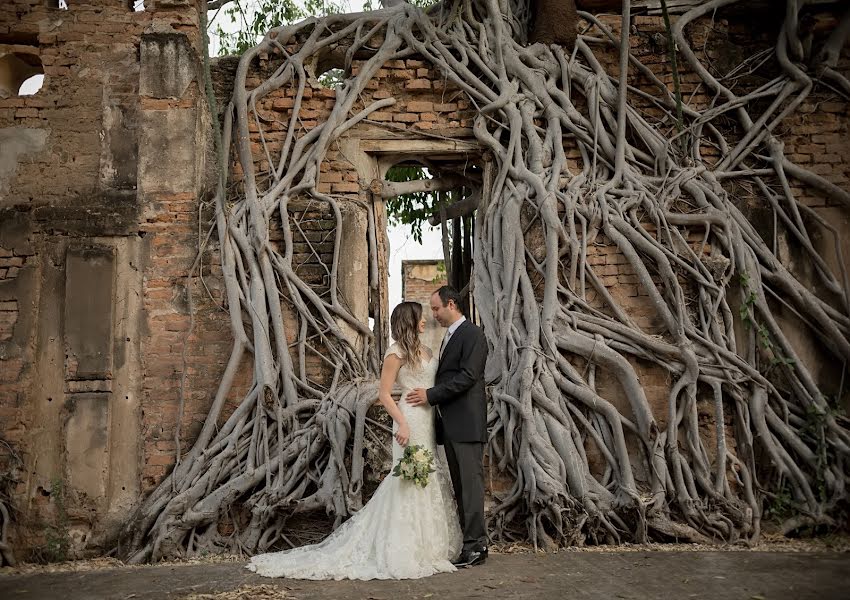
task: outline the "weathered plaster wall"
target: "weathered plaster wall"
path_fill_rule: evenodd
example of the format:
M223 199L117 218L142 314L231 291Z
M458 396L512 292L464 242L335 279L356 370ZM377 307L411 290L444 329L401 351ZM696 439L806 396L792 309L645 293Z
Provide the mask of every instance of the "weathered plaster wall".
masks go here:
M36 95L18 96L19 79L8 72L0 99L0 434L23 459L23 468L16 471L14 545L41 557L75 553L102 546L138 500L143 486L144 440L151 437L142 415L157 415L159 403L174 403L159 390L145 395L154 376L141 357L150 355L166 331L148 311L157 279L171 267L177 276L184 274L197 248L196 214L205 168L205 141L209 123L198 87L198 12L193 0L148 0L144 12L133 12L127 2L80 0L61 11L42 1L13 0L0 4L0 57L21 58L43 67L44 83ZM173 242L171 254L161 254L156 221L176 221L181 199L185 205L183 240L178 239L180 224L160 234Z

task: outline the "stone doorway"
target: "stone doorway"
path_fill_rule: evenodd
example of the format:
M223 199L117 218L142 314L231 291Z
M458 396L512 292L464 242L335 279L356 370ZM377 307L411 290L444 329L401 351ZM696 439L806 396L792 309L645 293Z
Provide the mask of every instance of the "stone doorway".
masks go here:
M418 242L429 245L426 251L431 260L408 265L403 269L399 263L391 264L394 270L383 275L381 285L390 287L388 278L401 278L421 270L417 277L403 282L404 294L390 299L388 311L401 299L421 302L425 305L428 322L424 342L432 348L438 347L443 331L431 317L427 307L431 291L446 283L462 293L465 312L474 318L473 285L473 259L476 236L475 219L481 201L486 177L479 147L470 144L460 148L457 141L422 140L400 146L385 144L370 153L374 158L380 179L376 179L371 186L372 200L388 216L383 232L392 251L391 232L406 228L419 233ZM428 240L421 234L429 227L436 233ZM406 224L397 216L403 211L406 216ZM392 214L396 215L396 228L392 227ZM411 282L419 283L419 289L413 289Z

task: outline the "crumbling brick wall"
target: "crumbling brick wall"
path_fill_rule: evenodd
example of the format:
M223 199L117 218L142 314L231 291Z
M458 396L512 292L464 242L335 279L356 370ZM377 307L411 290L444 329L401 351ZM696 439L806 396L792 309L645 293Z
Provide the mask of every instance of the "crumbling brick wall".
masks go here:
M18 96L16 85L0 94L0 435L24 460L23 468L15 471L13 545L47 558L45 527L71 542L71 551L100 546L137 502L144 487L150 487L166 470L157 457L169 451L173 462L173 427L159 431L164 414L174 414L179 380L172 375L181 355L186 304L180 289L197 252L199 201L204 199L204 146L208 125L198 75L200 43L197 4L192 0L146 0L144 11L134 12L128 2L73 0L64 11L53 1L11 0L0 4L0 57L21 56L44 71L43 87L34 95ZM198 291L198 326L204 333L189 341L185 358L201 376L187 383L184 432L205 413L229 345L227 319Z
M419 302L427 306L429 304L431 295L440 287L447 284L445 267L442 260L434 259L423 259L421 260L408 260L402 261L402 297L404 301L412 301Z
M774 129L792 160L847 190L850 186L850 157L835 154L850 134L850 104L826 87L816 85L802 105ZM750 14L738 12L696 21L685 30L698 56L705 56L714 76L725 77L757 48L766 48L774 44L780 23L774 15L767 15L761 10ZM588 246L586 261L599 281L638 326L650 333L662 334L664 327L623 254L601 233ZM733 182L723 183L735 203L769 244L777 244L781 260L796 274L817 288L809 263L773 224L774 215L756 189L745 188ZM850 261L850 213L839 201L791 179L794 194L825 221L844 233L844 240L837 248L829 231L809 221L816 233L814 245L824 254L834 273L839 273L838 254ZM631 50L672 92L673 82L663 20L660 16L634 16L632 20ZM812 334L790 310L782 313L785 333L795 342L801 357L827 392L838 394L841 370L814 340ZM664 426L668 417L667 405L672 376L658 366L635 358L631 359L659 426ZM711 107L715 95L687 65L679 62L681 89L684 100L697 109ZM709 397L698 397L699 424L711 459L716 451L714 407ZM686 241L710 270L715 258L703 227L693 226L686 233ZM629 404L616 382L597 378L598 391L626 415L631 414ZM835 26L838 15L824 12L813 17L811 35L823 36ZM615 79L619 74L618 54L610 45L606 51L596 53L607 74ZM755 89L767 81L762 74L743 74L735 78L736 93ZM630 93L630 104L649 116L661 119L662 113L648 98ZM652 95L658 91L649 78L630 70L631 84ZM593 308L612 314L602 296L588 283L588 302ZM728 291L730 306L737 320L741 300L736 280ZM564 142L571 169L580 169L582 160L569 140ZM600 15L599 20L617 36L621 27L618 15ZM712 165L720 154L717 147L705 146L700 150L707 163ZM591 465L601 472L604 462L591 444L587 449ZM842 72L850 71L850 48L845 46L841 61ZM739 321L735 326L739 348L746 332ZM655 236L655 225L648 221L645 226L649 236ZM727 442L734 453L734 439L730 428ZM725 414L725 427L731 427L731 415ZM850 409L850 396L844 396L845 409ZM630 444L632 454L637 454L637 446ZM741 139L731 134L730 144ZM591 32L598 38L604 37L595 30Z
M445 331L433 317L430 308L430 299L436 289L447 284L447 276L443 260L435 260L423 259L421 260L403 260L401 266L402 288L402 301L418 302L423 305L423 314L426 319L426 329L422 337L423 343L436 352L440 348ZM435 254L440 253L441 249L433 248Z
M398 101L345 134L347 138L389 140L401 136L410 141L432 132L448 138L471 140L471 112L462 94L421 60L392 61L379 70L353 112L375 100L393 97ZM846 190L850 176L850 160L837 152L850 127L847 103L825 87L816 87L798 110L776 128L793 159ZM694 23L686 30L694 48L702 49L718 76L724 76L757 48L770 47L777 34L778 22L771 18L736 13ZM649 333L660 333L662 326L649 299L623 255L600 233L589 244L586 259L599 283L619 303L634 322ZM654 16L634 16L631 49L658 78L672 90L672 73L669 63L663 18ZM367 180L343 154L331 149L319 181L319 191L372 203ZM667 421L671 376L658 366L636 359L632 360L659 424ZM293 107L295 90L287 87L269 95L259 106L265 130L274 132L270 149L279 149ZM809 341L804 327L789 313L786 320L788 332L803 348L803 358L828 388L841 378L816 344ZM305 91L300 113L299 136L324 120L333 103L334 91L315 85ZM727 186L736 203L768 240L774 239L769 230L772 214L754 191L731 183ZM793 191L829 223L848 229L848 212L827 196L792 180ZM680 65L681 91L687 103L702 109L713 103L713 94L687 65ZM698 227L690 227L686 240L707 265L715 259L712 246L705 238L706 232ZM617 47L596 42L593 48L608 75L618 77ZM713 405L706 399L699 407L704 436L711 454L715 440ZM830 265L838 271L837 253L850 260L850 247L846 241L841 248L833 248L831 234L823 229L815 243L832 255ZM599 382L599 390L627 415L631 412L627 401L617 384L607 379ZM798 251L779 237L775 242L786 250L782 259L798 273L806 271ZM662 112L646 98L632 93L630 103L661 122ZM813 19L812 35L822 35L835 25L836 15L823 13ZM583 160L570 136L563 141L572 172L580 172ZM588 282L588 303L596 309L611 312L602 295ZM247 87L258 85L264 72L275 64L274 57L263 57ZM647 77L633 72L632 83L651 96L658 90ZM765 82L756 74L744 74L736 82L741 89L754 89ZM534 254L544 252L542 240L535 240L536 229L528 229L527 244ZM599 18L616 36L619 31L620 17L611 14ZM256 126L252 124L256 162L261 170L264 165ZM717 147L702 147L703 158L710 164L720 155ZM535 215L523 213L523 228L531 222ZM646 222L647 235L655 235L653 224ZM842 63L844 70L850 64L846 50ZM732 289L729 297L735 303L736 289ZM573 99L581 109L582 98Z

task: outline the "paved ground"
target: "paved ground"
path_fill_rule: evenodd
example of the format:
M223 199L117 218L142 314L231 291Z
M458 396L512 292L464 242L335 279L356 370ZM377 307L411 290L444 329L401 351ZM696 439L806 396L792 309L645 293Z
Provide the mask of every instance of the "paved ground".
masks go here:
M298 600L365 599L373 600L539 598L612 600L616 599L807 600L850 599L850 553L710 552L564 552L556 554L526 554L492 555L485 565L415 581L318 582L262 578L246 570L243 563L229 563L100 569L94 571L0 576L0 600L129 600L178 599L200 594L214 594L270 583L283 593L279 596ZM240 596L250 600L252 593Z

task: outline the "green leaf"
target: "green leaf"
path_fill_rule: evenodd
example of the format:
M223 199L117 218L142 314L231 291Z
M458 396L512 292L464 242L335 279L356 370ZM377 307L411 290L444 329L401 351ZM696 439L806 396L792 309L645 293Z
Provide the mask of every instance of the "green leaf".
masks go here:
M346 12L348 8L346 3L323 0L307 0L303 7L292 0L260 0L256 2L249 2L245 0L233 0L232 5L225 9L224 15L230 18L231 22L238 25L238 29L232 33L224 32L217 23L215 31L221 41L220 55L238 55L255 46L268 31L274 28L300 21L310 16L322 16Z

